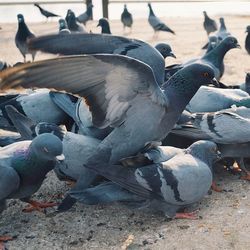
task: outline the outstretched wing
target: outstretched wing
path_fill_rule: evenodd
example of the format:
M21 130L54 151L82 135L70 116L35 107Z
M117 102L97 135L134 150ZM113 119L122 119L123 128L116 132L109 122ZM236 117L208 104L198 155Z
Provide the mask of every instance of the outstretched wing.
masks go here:
M70 93L76 94L85 98L87 104L89 105L92 116L94 126L101 128L109 126L118 126L125 120L127 110L136 102L135 99L139 96L143 97L141 101L150 99L154 103L167 108L168 101L156 82L152 69L146 64L134 59L125 56L117 55L96 55L86 56L77 56L63 57L26 64L6 70L0 73L0 88L5 89L15 87L23 87L27 88L34 87L53 88L59 90L64 90Z

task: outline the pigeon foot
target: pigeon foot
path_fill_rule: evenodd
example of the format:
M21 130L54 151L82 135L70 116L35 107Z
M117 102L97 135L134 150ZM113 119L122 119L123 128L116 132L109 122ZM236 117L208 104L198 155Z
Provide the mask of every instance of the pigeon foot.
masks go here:
M175 217L173 218L178 219L190 219L195 220L199 219L198 214L197 216L197 211L193 211L195 212L190 212L176 213Z
M44 213L44 208L47 208L57 206L58 204L54 202L43 202L45 203L34 201L35 200L30 200L28 203L31 205L23 209L23 212L27 212L38 211Z
M0 250L6 250L6 248L4 244L4 242L6 242L14 239L12 238L14 237L8 236L0 236Z
M217 186L217 185L213 180L211 187L212 190L216 192L222 192L223 190Z

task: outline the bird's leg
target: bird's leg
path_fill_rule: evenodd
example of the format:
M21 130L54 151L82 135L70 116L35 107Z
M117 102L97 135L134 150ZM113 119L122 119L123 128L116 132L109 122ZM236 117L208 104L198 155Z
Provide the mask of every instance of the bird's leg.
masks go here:
M236 161L239 166L239 168L243 171L241 172L245 172L243 173L245 174L240 177L241 179L250 181L250 173L246 168L244 162L244 158L240 158L239 160L237 159Z
M216 192L222 192L222 189L218 187L215 181L213 181L211 187L212 190Z
M25 54L23 55L24 59L24 63L26 63L26 55Z
M57 206L58 204L54 202L39 202L32 200L26 200L24 201L28 203L31 205L23 209L23 212L30 212L35 211L35 210L40 212L44 212L44 210L42 209L47 208Z
M176 213L176 216L175 214L174 219L191 219L195 220L199 219L198 214L197 216L197 211L193 211L195 212L190 212Z
M0 250L5 250L6 249L4 243L8 241L13 240L13 237L9 236L0 236Z

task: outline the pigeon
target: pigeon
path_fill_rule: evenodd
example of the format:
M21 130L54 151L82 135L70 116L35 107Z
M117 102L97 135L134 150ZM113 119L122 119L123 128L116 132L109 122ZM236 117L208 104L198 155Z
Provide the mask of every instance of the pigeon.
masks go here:
M213 164L218 158L218 152L216 144L214 142L206 141L197 141L188 148L167 161L161 163L135 168L118 165L105 165L91 166L96 172L115 183L131 192L148 200L148 205L154 205L154 208L164 212L167 217L174 218L185 218L194 219L198 217L191 213L178 213L180 210L200 201L208 192L212 184L212 170Z
M91 112L93 125L100 128L105 128L109 126L114 127L113 131L106 137L101 142L98 147L88 159L86 165L95 165L99 163L108 163L112 164L117 162L121 159L136 154L147 142L154 141L160 141L167 135L174 126L182 112L192 97L202 84L207 84L214 83L214 72L209 66L201 64L193 64L186 67L178 72L166 83L160 88L155 79L154 74L149 66L135 59L119 55L87 55L81 56L60 57L53 59L41 61L34 64L28 64L13 68L11 72L8 69L0 73L0 88L5 90L8 86L15 87L19 86L26 87L50 87L59 90L64 90L73 94L77 94L85 98ZM88 174L87 178L83 176L78 181L75 187L76 190L85 188L89 186L95 178L91 179ZM127 75L118 81L117 75ZM60 78L55 77L60 71ZM75 74L70 73L72 68Z
M97 26L97 27L101 27L101 33L104 34L111 34L110 27L108 20L106 18L102 18L100 19L99 20Z
M78 22L83 24L86 25L86 24L90 19L91 21L92 15L92 10L94 6L92 5L94 4L89 4L87 7L86 13L85 11L84 13L80 15L76 18Z
M51 100L50 93L49 89L42 89L38 91L34 91L30 94L23 94L7 97L0 99L0 104L1 116L0 114L1 119L6 119L11 127L12 123L9 118L6 112L6 105L10 105L14 106L17 110L28 117L36 123L41 122L46 122L58 124L58 125L65 124L69 130L73 124L73 120L61 109Z
M68 10L67 15L65 19L67 23L68 27L68 29L72 32L74 32L87 33L83 26L78 23L77 22L75 15L75 14L72 10Z
M68 28L67 22L63 19L62 18L58 20L59 24L59 34L63 34L64 35L66 34L70 34L71 32Z
M247 128L250 128L250 108L242 107L234 107L232 108L223 110L215 112L211 112L199 113L192 114L191 127L190 129L192 130L192 126L200 130L209 137L205 139L210 139L217 143L224 144L234 144L250 142L250 133ZM185 124L182 128L180 133L185 133ZM188 133L189 128L187 125L186 130Z
M249 55L250 53L250 26L247 26L246 29L247 37L246 35L245 44L245 48Z
M176 58L175 54L173 52L171 47L169 47L171 46L165 43L158 43L157 45L156 43L155 49L157 49L163 57L165 59L167 57L171 57Z
M223 40L220 44L213 49L211 51L200 58L193 59L186 62L187 63L180 64L176 64L165 68L165 80L166 80L177 71L181 68L182 68L191 63L197 62L201 62L207 64L213 68L215 73L216 79L218 80L223 76L224 72L224 65L223 60L226 53L230 50L234 48L240 48L240 46L236 38L232 36L229 36Z
M99 34L71 34L66 36L52 35L39 37L34 40L30 41L29 45L32 49L36 50L40 50L47 53L66 55L89 54L101 53L108 54L116 54L125 55L139 60L149 65L152 69L154 73L158 85L161 85L164 81L164 75L165 63L164 58L160 55L158 51L149 44L139 40L116 36L111 35Z
M6 207L6 200L11 199L19 199L30 204L35 209L40 211L43 208L55 206L55 203L43 203L32 200L31 197L35 192L37 192L46 176L46 174L54 168L56 161L64 159L62 154L63 150L62 144L59 138L51 134L44 134L37 137L32 141L25 141L17 142L5 147L0 148L0 214ZM0 237L0 247L2 242L5 238ZM30 207L25 211L31 211Z
M204 18L203 26L206 31L208 36L209 36L209 34L216 31L217 29L217 25L215 21L216 20L211 19L207 14L205 10L204 12L203 10Z
M37 3L35 3L34 6L36 6L39 10L42 15L46 17L46 19L47 21L49 17L59 17L59 15L55 14L44 9Z
M226 29L224 18L221 17L219 20L220 20L220 29L213 35L217 37L218 41L219 42L223 41L226 37L231 36L231 33L227 31L227 27ZM207 49L209 44L209 42L203 46L202 49Z
M176 33L165 24L157 17L155 15L153 11L152 7L150 3L148 3L149 10L149 14L148 21L150 25L151 25L154 30L155 34L159 32L160 31L170 32L170 33L174 34Z
M27 44L30 39L35 37L35 36L29 29L24 20L24 18L22 14L18 14L17 16L18 22L18 29L15 38L15 42L16 46L19 50L24 58L24 62L26 62L26 54L31 54L32 56L32 61L34 61L36 53L36 51L33 51L28 48L28 44Z
M126 28L127 27L131 28L130 29L130 33L131 32L133 23L133 19L132 14L128 11L127 6L128 5L124 4L124 9L121 15L121 21L123 24L124 33Z
M220 28L215 34L218 38L221 41L225 39L226 37L231 36L231 33L227 31L227 30L224 19L222 16L219 20L220 22Z
M202 86L197 92L186 107L186 110L192 113L199 112L214 112L229 108L233 105L240 106L250 107L250 96L245 91L238 89L223 89L210 87L206 86Z

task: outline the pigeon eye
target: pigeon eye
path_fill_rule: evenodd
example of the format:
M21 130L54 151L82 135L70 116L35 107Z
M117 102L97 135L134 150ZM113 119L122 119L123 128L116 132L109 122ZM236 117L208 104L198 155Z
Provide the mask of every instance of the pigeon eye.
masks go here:
M208 72L204 72L203 75L204 77L208 77L209 76Z
M43 148L44 152L48 153L49 152L47 148L45 147Z

